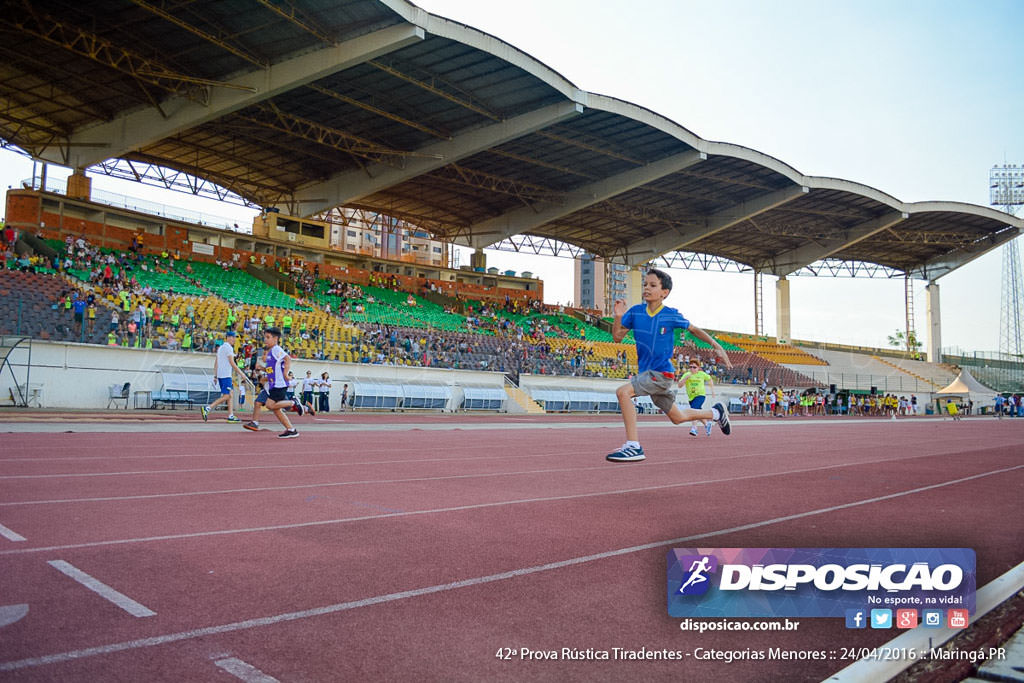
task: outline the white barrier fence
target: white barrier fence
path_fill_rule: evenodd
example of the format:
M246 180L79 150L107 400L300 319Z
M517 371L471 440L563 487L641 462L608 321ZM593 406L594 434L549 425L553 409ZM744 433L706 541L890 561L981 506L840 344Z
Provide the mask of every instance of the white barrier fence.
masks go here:
M154 396L165 389L164 377L179 374L190 378L184 388L194 400L205 400L205 392L219 393L210 380L206 387L198 387L196 378L205 373L212 377L215 355L203 353L99 346L84 344L32 340L31 385L39 388L36 405L46 408L77 409L104 409L110 402L110 386L130 383L129 408L150 406ZM308 369L316 378L326 371L331 378L330 403L337 411L345 383L350 397L359 395L359 388L386 385L410 388L401 395L414 408L424 407L419 403L429 403L435 410L440 397L444 402L442 409L462 410L465 388L485 388L498 391L505 397L503 373L448 369L345 363L296 359L292 366L295 377L303 377ZM16 354L11 357L14 373L6 372L0 377L0 393L7 405L16 381L24 382L28 354Z
M114 384L119 392L124 383L131 383L127 408L145 408L170 391L183 391L194 404L218 393L211 380L215 354L148 349L137 349L32 340L31 379L33 406L68 409L105 409L110 403ZM293 361L294 376L303 377L308 369L316 377L327 371L333 384L329 395L330 405L337 411L345 384L356 408L384 410L522 410L504 392L504 374L495 372L301 360ZM520 388L538 402L547 403L550 411L595 412L617 412L616 390L625 380L525 374L520 377ZM0 374L0 398L16 394L15 381L24 382L27 354L21 352L10 357L14 372ZM713 399L732 406L741 394L752 388L744 385L716 384ZM188 378L182 386L167 386L166 379L175 375ZM685 407L685 393L680 390L678 402ZM921 395L918 402L927 404L930 396ZM644 407L653 409L648 400L640 399Z

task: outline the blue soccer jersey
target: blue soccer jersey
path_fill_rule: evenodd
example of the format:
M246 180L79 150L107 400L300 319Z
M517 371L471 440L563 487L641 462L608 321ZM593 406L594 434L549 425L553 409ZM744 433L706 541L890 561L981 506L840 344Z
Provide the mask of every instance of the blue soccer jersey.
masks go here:
M677 309L661 305L653 315L649 314L646 304L639 304L632 307L623 315L621 323L623 327L633 330L637 349L639 372L650 370L658 372L675 373L672 361L674 346L674 329L689 329L690 323Z

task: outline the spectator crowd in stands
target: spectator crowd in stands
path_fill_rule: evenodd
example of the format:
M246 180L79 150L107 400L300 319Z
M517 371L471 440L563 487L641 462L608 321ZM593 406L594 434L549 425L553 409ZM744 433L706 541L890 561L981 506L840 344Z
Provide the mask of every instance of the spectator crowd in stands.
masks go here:
M448 368L499 371L517 376L521 373L596 376L601 375L587 367L587 362L594 354L580 349L554 348L544 340L530 337L507 337L387 326L377 323L360 323L359 327L365 332L358 343L357 362L376 364L400 364Z
M421 302L396 275L372 272L365 278L367 287L335 277L321 277L320 266L272 260L271 265L294 284L298 301L357 328L344 354L356 362L500 371L516 376L520 373L623 377L635 371L635 358L625 348L596 351L587 341L589 327L536 299L466 300L459 295L438 297L445 284L423 279L416 284L427 301ZM84 237L67 235L55 258L23 255L9 261L21 267L69 275L56 307L80 337L102 331L106 344L140 348L162 348L192 351L214 351L226 328L240 332L240 359L250 359L261 352L263 330L270 325L284 327L286 347L302 346L298 356L325 359L326 329L301 321L292 326L292 312L282 310L257 313L248 305L221 302L226 318L197 320L195 308L175 287L152 279L164 273L195 292L205 292L201 268L175 252L145 255L142 235L133 239L126 252L98 248ZM817 387L814 393L768 389L769 380L793 387L792 372L778 365L765 366L762 359L746 359L727 371L713 354L702 360L703 369L718 383L728 382L761 387L743 394L744 409L752 414L791 415L821 415L841 410L850 415L916 414L916 399L892 396L830 396ZM446 314L462 316L459 330L401 326L349 316L379 309L411 309L431 303ZM678 367L685 368L692 357L700 358L700 351L689 343L676 349ZM216 259L216 266L225 271L243 269L248 263L235 252L230 258ZM18 235L7 229L2 231L5 252L11 254ZM372 287L403 293L403 297L382 297L384 293ZM98 329L96 316L101 309L110 314ZM147 283L157 282L159 290Z

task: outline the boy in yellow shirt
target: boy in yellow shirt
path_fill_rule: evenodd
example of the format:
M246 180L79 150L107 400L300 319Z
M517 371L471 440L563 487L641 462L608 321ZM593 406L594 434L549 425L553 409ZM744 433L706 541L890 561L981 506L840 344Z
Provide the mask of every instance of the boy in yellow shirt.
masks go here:
M690 359L688 370L679 380L678 387L685 387L690 408L697 410L702 409L707 393L706 384L713 390L714 385L712 377L700 368L700 363L698 359ZM706 435L710 437L714 423L699 418L689 432L690 436L698 436L697 422L705 427Z

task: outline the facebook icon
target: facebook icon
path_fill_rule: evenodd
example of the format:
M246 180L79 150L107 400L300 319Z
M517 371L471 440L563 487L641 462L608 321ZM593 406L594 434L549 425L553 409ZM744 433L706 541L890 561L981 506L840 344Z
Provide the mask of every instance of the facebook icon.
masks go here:
M846 623L846 627L858 629L866 628L866 611L862 609L849 609L845 611Z

